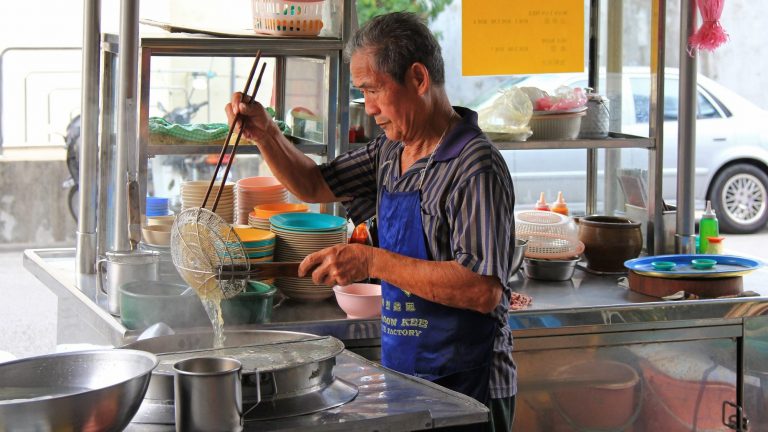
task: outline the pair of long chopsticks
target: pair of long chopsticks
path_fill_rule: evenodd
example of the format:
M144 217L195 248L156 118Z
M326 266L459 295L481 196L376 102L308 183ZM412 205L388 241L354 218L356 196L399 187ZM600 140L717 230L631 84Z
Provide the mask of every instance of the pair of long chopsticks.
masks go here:
M209 185L204 199L200 208L205 208L223 160L230 143L233 132L239 120L241 122L240 127L233 146L222 178L221 185L218 190L216 196L211 212L215 212L225 185L231 166L236 154L243 130L243 123L239 112L235 117L229 130L217 162L217 164ZM243 102L246 95L250 87L261 56L261 50L259 50L256 55L254 62L251 69L244 89L241 95L240 102ZM253 91L250 97L251 101L255 100L265 69L267 63L263 63Z

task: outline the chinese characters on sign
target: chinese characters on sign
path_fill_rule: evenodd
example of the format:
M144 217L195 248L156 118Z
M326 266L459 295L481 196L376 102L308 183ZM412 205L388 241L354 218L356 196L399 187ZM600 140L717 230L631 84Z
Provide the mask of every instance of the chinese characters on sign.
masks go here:
M572 0L543 0L532 2L502 0L462 1L462 75L503 75L541 73L580 72L584 70L584 2Z

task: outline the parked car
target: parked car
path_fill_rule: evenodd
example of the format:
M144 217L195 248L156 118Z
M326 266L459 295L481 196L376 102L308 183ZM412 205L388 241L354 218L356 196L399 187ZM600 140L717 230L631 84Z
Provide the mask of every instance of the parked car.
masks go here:
M694 190L697 210L703 210L705 200L710 200L717 212L722 232L751 233L765 228L768 218L768 112L706 77L698 75ZM519 204L523 206L534 202L542 190L552 199L558 190L564 190L567 200L583 207L585 199L586 150L504 150L503 154L513 176ZM623 70L620 82L622 98L612 98L612 103L621 102L621 120L612 119L611 130L639 136L648 136L650 85L649 68L631 67ZM678 96L679 73L677 69L668 68L665 73L663 174L662 193L664 200L673 204L676 200L677 170ZM558 86L587 87L586 74L542 74L523 77L513 77L499 88L533 86L552 93ZM621 149L619 168L648 169L648 151L640 149ZM494 92L469 105L479 112L482 118L500 93ZM598 175L602 179L605 153L601 150ZM602 196L605 185L598 181L598 197ZM606 89L603 75L599 89Z

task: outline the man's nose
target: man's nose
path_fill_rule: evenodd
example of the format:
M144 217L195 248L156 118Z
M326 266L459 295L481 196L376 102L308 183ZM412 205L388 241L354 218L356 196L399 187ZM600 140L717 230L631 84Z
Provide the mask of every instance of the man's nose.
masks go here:
M364 101L365 107L365 111L367 115L372 116L378 115L380 111L378 106L375 101L371 98L369 97L365 97Z

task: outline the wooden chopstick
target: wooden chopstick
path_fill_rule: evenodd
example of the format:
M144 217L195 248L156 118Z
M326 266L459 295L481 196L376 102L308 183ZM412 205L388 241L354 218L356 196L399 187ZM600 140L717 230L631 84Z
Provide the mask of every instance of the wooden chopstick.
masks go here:
M243 130L243 125L241 120L241 127L240 127L226 167L223 175L222 186L226 181L227 177L236 154ZM265 69L267 63L263 63L257 80L253 92L250 97L250 101L254 101L260 86ZM214 213L223 190L223 185L218 192L212 209ZM237 119L237 117L233 123L233 129Z
M200 207L205 208L213 186L228 146L235 126L239 118L239 113L233 121L233 125L229 130L223 146L220 153L215 170L213 174L204 199ZM249 89L259 62L261 57L261 50L258 50L241 96L241 102L242 102ZM215 212L218 201L218 196L220 196L226 180L222 181L222 182L217 195L217 199L211 211Z

